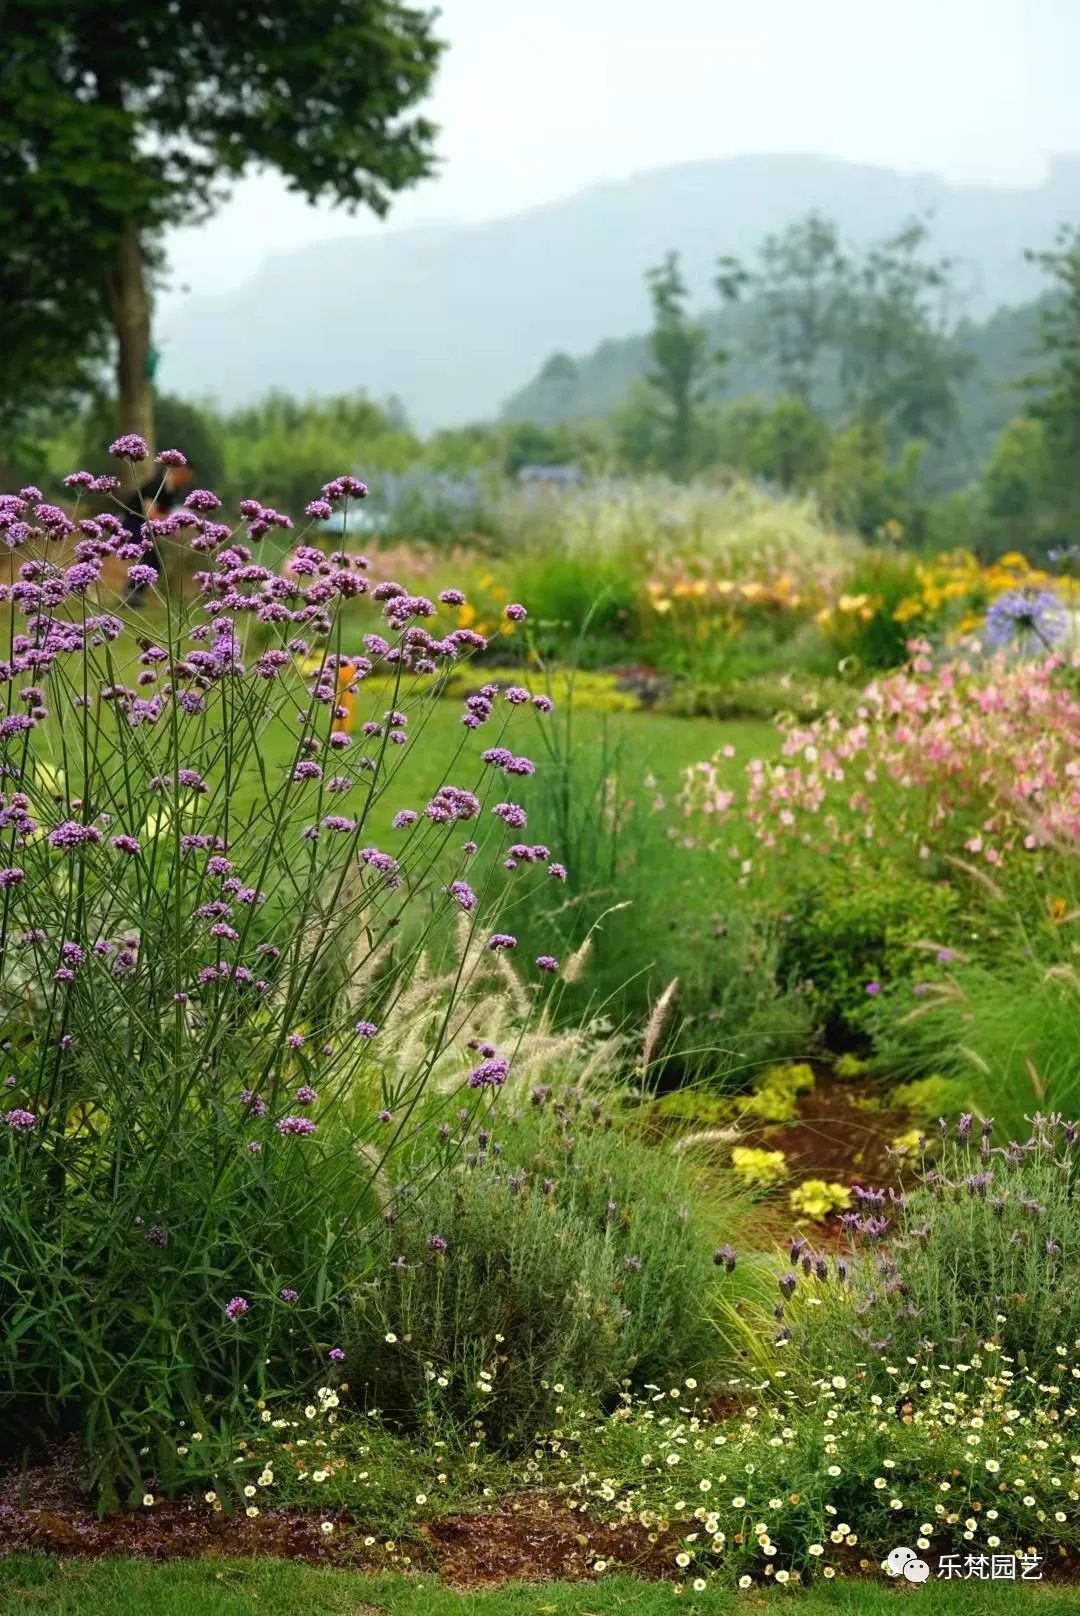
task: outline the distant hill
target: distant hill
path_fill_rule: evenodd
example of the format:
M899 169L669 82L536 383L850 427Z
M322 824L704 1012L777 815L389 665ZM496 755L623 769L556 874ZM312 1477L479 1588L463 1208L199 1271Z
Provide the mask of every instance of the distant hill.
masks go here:
M775 155L690 163L637 174L623 181L594 186L564 200L487 223L386 231L374 236L321 243L271 257L245 287L220 297L192 297L161 321L162 383L170 392L215 398L227 405L250 401L277 386L300 396L364 389L377 398L396 393L421 429L490 416L554 351L587 352L614 333L642 330L648 319L642 274L670 248L679 249L694 296L707 305L714 261L720 253L749 253L762 237L815 208L835 219L844 235L856 243L880 236L917 211L933 214L935 245L964 264L971 309L978 314L1033 297L1039 277L1022 259L1024 247L1048 244L1060 222L1080 219L1080 158L1053 162L1042 185L1024 188L949 184L937 177L808 156Z
M974 475L1000 430L1022 406L1021 381L1038 367L1038 301L1000 309L984 321L964 321L960 333L961 343L974 361L969 377L961 386L959 422L947 439L932 445L926 468L932 482L940 486L956 486ZM634 384L643 378L650 366L647 337L644 333L618 340L606 339L587 355L576 357L560 352L548 357L532 380L508 399L502 413L504 419L551 426L564 421L602 419L623 403ZM780 389L765 363L748 353L745 335L749 312L739 307L701 317L712 343L731 355L712 394L717 400L775 396ZM829 378L824 375L814 397L826 414L830 413Z

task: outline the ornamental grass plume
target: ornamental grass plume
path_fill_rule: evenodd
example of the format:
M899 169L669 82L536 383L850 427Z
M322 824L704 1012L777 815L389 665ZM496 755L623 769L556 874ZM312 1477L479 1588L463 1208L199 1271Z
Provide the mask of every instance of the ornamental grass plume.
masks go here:
M678 985L678 977L674 977L667 985L654 1006L645 1029L640 1060L640 1070L643 1074L648 1072L662 1035Z
M79 1424L102 1507L144 1492L147 1472L169 1487L178 1419L227 1425L240 1390L298 1389L317 1373L337 1332L344 1280L362 1271L398 1154L407 1146L411 1171L438 1174L451 1157L441 1140L416 1153L417 1109L434 1077L479 1103L465 1081L477 1062L459 1041L455 1007L501 1006L503 997L474 991L487 940L511 946L497 922L500 897L551 878L531 857L460 904L471 869L499 867L528 811L504 802L503 771L479 760L489 742L518 758L543 717L526 692L487 685L462 708L461 739L429 801L401 802L400 768L433 703L438 675L485 648L483 636L454 625L454 612L371 570L346 544L351 510L367 489L353 476L327 482L309 520L338 509L347 537L327 556L310 525L298 534L286 576L262 558L261 540L291 519L253 499L231 518L205 489L168 517L127 523L116 480L73 478L73 509L49 505L35 488L0 497L0 532L12 556L12 581L0 586L8 622L0 716L0 995L10 1076L0 1134L0 1409L13 1436ZM467 958L402 1060L381 1055L424 953L443 950L456 922L464 924ZM181 591L159 559L182 546L198 568ZM138 610L111 597L108 579L138 583ZM128 434L111 451L136 461L146 450ZM531 972L522 1025L543 973Z

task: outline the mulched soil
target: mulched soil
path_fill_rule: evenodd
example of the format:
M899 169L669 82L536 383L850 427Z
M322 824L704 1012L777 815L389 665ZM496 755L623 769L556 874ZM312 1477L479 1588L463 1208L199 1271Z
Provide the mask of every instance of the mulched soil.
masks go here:
M433 1551L439 1576L455 1587L494 1587L510 1580L577 1580L594 1575L591 1567L597 1558L633 1571L642 1577L655 1578L672 1575L675 1538L649 1544L646 1529L636 1523L608 1525L591 1521L539 1495L523 1495L511 1508L488 1515L457 1515L427 1523L422 1530Z
M217 1513L201 1499L158 1503L140 1512L98 1517L77 1487L75 1450L67 1447L45 1463L0 1477L0 1554L21 1551L45 1551L70 1556L119 1556L158 1559L266 1555L323 1563L351 1563L371 1569L384 1567L386 1558L363 1546L363 1532L342 1522L328 1538L320 1530L320 1518L300 1509L267 1511L254 1520Z
M826 1076L819 1078L813 1090L797 1098L798 1119L790 1123L767 1125L761 1130L762 1143L785 1152L793 1183L809 1177L863 1184L895 1183L898 1176L897 1158L888 1156L888 1143L911 1127L910 1120L901 1109L888 1106L888 1090L867 1081L850 1082Z
M366 1528L346 1517L336 1517L332 1535L320 1531L321 1516L296 1508L267 1510L253 1520L216 1511L201 1499L162 1502L142 1511L98 1517L77 1489L73 1448L32 1469L0 1475L0 1555L16 1552L45 1552L67 1557L119 1557L157 1560L269 1556L368 1571L409 1568L438 1574L450 1586L461 1588L496 1587L508 1581L578 1580L595 1576L592 1566L597 1557L653 1578L672 1573L673 1541L650 1545L645 1529L634 1523L610 1526L590 1521L537 1494L524 1495L488 1514L459 1514L416 1524L417 1537L399 1541L391 1551L382 1543L365 1546Z

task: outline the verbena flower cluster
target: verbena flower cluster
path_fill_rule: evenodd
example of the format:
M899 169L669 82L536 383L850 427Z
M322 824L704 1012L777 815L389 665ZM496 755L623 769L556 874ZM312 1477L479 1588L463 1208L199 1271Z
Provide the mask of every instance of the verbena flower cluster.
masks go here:
M340 549L326 555L306 528L282 568L260 546L292 520L252 498L231 522L213 493L197 488L164 517L130 508L115 476L79 472L66 479L73 503L55 505L32 486L0 498L0 534L11 558L0 592L10 629L0 668L0 982L8 1072L0 1121L0 1338L19 1324L1 1393L14 1420L42 1400L77 1410L104 1490L137 1469L133 1434L197 1398L229 1397L239 1378L303 1377L336 1348L339 1286L378 1211L373 1183L411 1134L431 1069L458 1035L452 1009L390 1076L379 1066L379 1030L408 986L415 964L464 910L471 940L499 952L516 944L495 922L506 866L516 884L566 876L547 848L519 843L529 812L505 793L534 772L516 737L552 707L546 695L480 678L462 706L460 737L438 786L418 794L409 758L439 688L435 676L486 648L483 635L439 622L445 607L374 570L348 542L348 513L367 488L351 475L327 482L308 517L341 514ZM145 461L147 445L129 433L110 446L120 460ZM489 1059L505 1078L514 1052L492 1050ZM551 975L552 957L533 969L533 992ZM163 475L184 456L168 449L157 456Z

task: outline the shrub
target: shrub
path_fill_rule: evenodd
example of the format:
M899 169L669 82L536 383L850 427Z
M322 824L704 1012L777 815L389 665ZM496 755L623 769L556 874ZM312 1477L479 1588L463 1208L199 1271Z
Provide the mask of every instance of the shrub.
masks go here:
M528 599L533 615L533 635L546 656L573 646L574 660L584 666L595 665L597 660L624 661L637 630L637 580L616 562L601 555L568 555L526 551L510 558L506 567L515 597Z
M1080 1222L1075 1191L1077 1125L1035 1115L1027 1142L992 1145L993 1124L965 1115L938 1155L926 1160L912 1191L856 1189L857 1210L844 1216L854 1247L846 1267L813 1255L805 1241L793 1244L794 1270L782 1279L784 1326L793 1350L804 1355L811 1373L855 1362L879 1390L892 1382L891 1366L992 1362L1009 1383L1009 1397L1028 1402L1067 1396L1063 1358L1080 1332Z
M517 753L529 695L519 689L468 698L463 743L512 742L486 764L456 751L438 790L397 818L389 848L371 844L371 815L395 788L396 764L423 723L426 695L412 680L480 645L475 635L426 629L437 607L394 582L365 580L362 560L303 546L291 579L258 564L259 540L289 520L253 500L236 526L219 521L214 497L203 490L134 541L112 514L80 523L29 489L0 500L0 526L13 553L8 715L0 726L3 771L0 1008L8 1053L0 1131L0 1390L9 1434L79 1424L103 1504L173 1471L179 1420L227 1424L242 1398L334 1373L342 1286L363 1271L385 1177L406 1145L416 1171L415 1114L454 1031L450 1011L391 1068L379 1060L379 1028L406 992L417 956L464 912L475 961L515 942L492 928L499 887L467 885L474 845L516 842L526 822L502 769ZM195 599L175 595L166 570L139 558L145 537L167 550L187 540L203 561ZM371 618L365 656L340 655L340 607L360 597ZM98 603L107 567L118 569L136 595L118 612ZM325 487L323 501L347 513L363 488L347 477ZM428 1135L422 1170L436 1175L450 1158L441 1141ZM368 673L392 675L394 695L363 695ZM520 882L542 880L546 858L517 859ZM503 1081L497 1058L472 1072L473 1085ZM272 643L249 656L244 638L254 620ZM142 459L146 445L130 437L112 446L120 458ZM460 1085L476 1058L460 1049L451 1075ZM110 486L80 472L72 492Z
M419 1173L392 1195L374 1276L355 1289L346 1336L369 1399L394 1421L414 1422L421 1411L459 1425L474 1418L497 1440L531 1438L555 1413L567 1390L605 1397L629 1376L638 1384L707 1367L717 1348L708 1312L719 1274L712 1254L723 1223L737 1204L730 1190L706 1211L684 1162L638 1141L621 1126L605 1095L538 1085L525 1107L476 1119L465 1110L443 1121L464 1153L457 1168L426 1182Z
M744 679L708 682L693 674L674 688L664 701L665 710L683 716L699 716L722 720L746 718L771 719L784 718L807 719L854 709L859 700L858 691L834 678L810 678L805 675L776 674L774 657L770 672Z
M807 1179L789 1192L789 1205L794 1213L803 1215L816 1222L822 1221L830 1212L847 1210L851 1204L851 1191L847 1186L835 1181L828 1182L821 1179Z
M846 866L825 862L816 875L806 875L787 899L777 966L778 980L791 987L803 983L824 1025L834 1035L865 1030L882 983L897 992L915 976L927 974L933 969L920 943L945 941L955 934L961 910L960 894L943 882L908 877L890 861L864 858Z
M731 1159L734 1172L747 1184L769 1189L781 1181L789 1174L786 1159L783 1151L736 1145L732 1150Z

